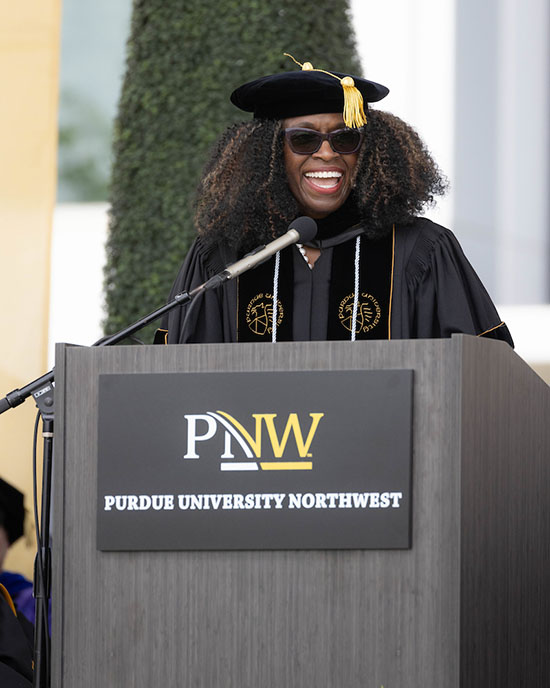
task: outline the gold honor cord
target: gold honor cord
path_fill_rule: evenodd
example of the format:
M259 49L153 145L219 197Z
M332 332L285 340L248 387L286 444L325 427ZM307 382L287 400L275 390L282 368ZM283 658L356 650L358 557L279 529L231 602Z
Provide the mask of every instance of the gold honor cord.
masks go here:
M349 76L341 78L325 70L314 68L310 62L300 63L290 54L284 52L284 56L290 57L303 71L317 71L328 75L338 80L343 88L344 102L343 118L347 127L352 128L359 128L366 124L367 120L364 112L363 99L362 95L355 85L353 78Z
M502 321L501 323L475 336L480 337L481 337L505 325L504 321L503 323Z
M392 310L393 294L394 278L395 256L395 225L394 223L392 234L392 261L390 283L389 307L388 322L388 340L391 340L391 324Z

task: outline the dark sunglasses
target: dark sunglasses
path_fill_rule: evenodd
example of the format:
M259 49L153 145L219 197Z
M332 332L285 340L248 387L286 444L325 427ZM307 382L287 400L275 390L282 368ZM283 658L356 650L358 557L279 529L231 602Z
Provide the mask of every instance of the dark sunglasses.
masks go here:
M290 148L295 154L308 155L315 153L320 149L323 142L327 139L333 151L339 154L351 154L357 152L361 145L363 137L363 133L361 130L348 128L339 129L328 133L323 133L306 128L288 128L284 130L285 138Z

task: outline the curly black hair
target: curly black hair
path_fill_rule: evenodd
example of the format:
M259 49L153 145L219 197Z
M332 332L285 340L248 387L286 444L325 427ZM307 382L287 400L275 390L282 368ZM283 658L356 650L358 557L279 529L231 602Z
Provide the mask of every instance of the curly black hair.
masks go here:
M300 212L287 183L283 152L284 139L282 121L257 119L230 127L218 141L205 167L197 191L195 206L195 219L198 232L204 242L210 244L222 241L238 250L247 250L253 246L270 240L286 231L287 226ZM348 202L352 204L355 213L366 226L371 237L383 235L396 223L407 223L426 207L433 204L435 196L445 194L447 182L425 145L413 128L394 115L383 111L369 110L364 139L359 155L352 190Z

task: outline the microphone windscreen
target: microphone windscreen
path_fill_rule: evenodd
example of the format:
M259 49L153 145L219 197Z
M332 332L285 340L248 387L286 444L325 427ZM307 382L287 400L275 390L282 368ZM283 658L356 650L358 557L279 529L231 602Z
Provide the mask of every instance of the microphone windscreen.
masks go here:
M288 229L293 229L299 233L300 236L299 243L306 243L314 239L317 233L317 224L312 218L305 216L301 216L291 222Z

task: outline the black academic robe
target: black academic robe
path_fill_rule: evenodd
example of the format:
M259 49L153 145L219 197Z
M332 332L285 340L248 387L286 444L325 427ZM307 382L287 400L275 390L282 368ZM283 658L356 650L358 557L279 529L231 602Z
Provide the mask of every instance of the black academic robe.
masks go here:
M446 338L456 332L505 340L513 347L513 342L506 326L501 320L491 299L451 231L424 218L416 218L409 224L395 227L395 239L391 264L391 321L389 329L380 332L380 338L404 339L417 338ZM237 342L237 312L238 292L237 283L233 280L220 289L207 292L195 300L191 305L177 308L171 311L162 323L165 343L220 342ZM177 293L192 290L239 257L222 245L206 246L199 237L192 246L173 286L171 298ZM294 246L285 251L297 251ZM364 236L362 241L370 241Z

